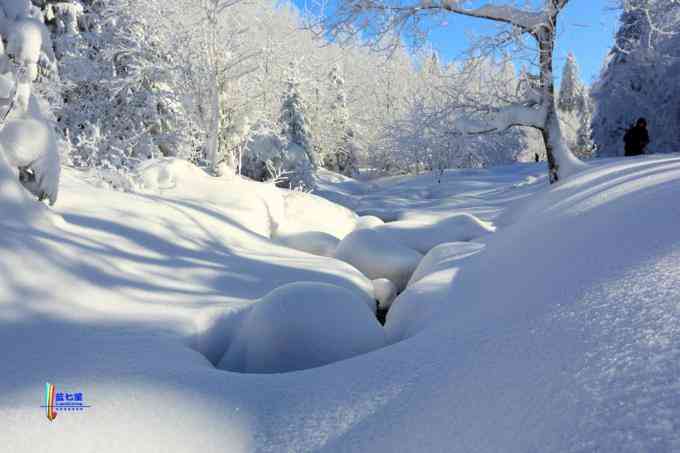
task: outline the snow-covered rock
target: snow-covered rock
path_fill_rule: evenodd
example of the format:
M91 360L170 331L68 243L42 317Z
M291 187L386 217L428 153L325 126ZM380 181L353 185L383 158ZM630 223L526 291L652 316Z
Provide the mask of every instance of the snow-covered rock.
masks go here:
M321 256L333 257L340 240L333 236L327 233L316 231L303 232L288 234L275 234L272 239L277 243L294 249Z
M392 303L397 295L397 289L393 282L385 278L378 279L372 280L373 285L376 299L378 302L380 309L385 310L389 309Z
M305 282L299 282L286 285L276 289L256 303L247 315L227 352L218 366L226 370L250 373L278 373L313 368L345 359L380 348L384 345L385 339L384 331L362 299L349 290L328 284Z
M410 279L408 285L411 285L428 275L447 268L455 261L468 257L480 252L484 249L485 245L480 243L472 242L452 242L437 245L428 252L420 262Z
M436 245L447 242L462 241L471 241L495 231L495 227L489 222L484 221L468 213L459 213L431 223L415 220L401 220L376 226L373 230L390 239L425 254Z
M360 229L352 232L340 242L336 250L335 257L349 263L358 269L371 279L387 278L393 282L399 292L405 288L409 279L423 256L416 251L391 240L371 229Z

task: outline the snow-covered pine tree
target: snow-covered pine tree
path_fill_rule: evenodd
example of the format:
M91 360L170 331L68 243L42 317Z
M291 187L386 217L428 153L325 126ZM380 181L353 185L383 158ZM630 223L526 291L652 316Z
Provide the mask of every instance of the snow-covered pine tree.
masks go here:
M334 65L329 74L329 90L332 98L329 109L330 120L328 133L331 138L330 148L324 157L324 166L333 171L350 176L356 176L358 169L357 146L354 128L350 125L350 117L347 105L347 95L345 89L345 83L340 73L339 65Z
M583 91L584 86L580 79L579 70L576 60L572 52L569 52L563 69L558 99L558 108L564 112L572 112L578 110L583 110Z
M289 145L296 146L303 150L308 159L310 164L315 168L318 164L318 159L312 144L311 129L307 116L307 106L301 95L299 87L300 83L295 65L291 65L291 70L286 85L286 90L283 97L279 121L282 135L287 139Z
M591 157L593 146L590 139L591 105L588 88L581 82L578 66L574 54L570 52L564 65L558 99L558 111L561 123L564 139L574 154L581 158Z

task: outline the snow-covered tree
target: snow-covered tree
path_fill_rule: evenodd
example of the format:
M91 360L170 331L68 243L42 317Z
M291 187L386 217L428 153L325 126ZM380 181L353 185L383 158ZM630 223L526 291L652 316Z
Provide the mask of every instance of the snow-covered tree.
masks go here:
M461 15L484 19L505 25L510 33L515 33L519 42L524 37L534 40L537 48L537 58L540 71L539 87L530 98L498 107L479 115L467 124L466 133L497 132L515 126L531 127L540 130L546 150L549 167L549 178L552 183L583 165L564 144L556 109L553 70L553 55L559 14L566 6L569 0L546 0L541 8L535 9L515 6L513 2L482 3L464 0L440 2L405 2L398 0L342 0L326 16L325 25L338 40L345 34L360 34L379 46L387 35L400 37L405 34L417 40L426 37L430 24L426 17L439 14Z
M279 120L282 135L286 138L289 145L296 146L303 150L311 165L315 167L318 165L318 159L312 143L311 130L310 124L307 118L307 106L300 93L299 87L300 83L296 68L291 64L291 72L288 79L285 92L283 98Z
M590 125L592 118L592 108L588 89L581 81L578 67L574 55L570 52L564 65L558 100L558 112L565 140L568 146L578 157L587 158L591 156L593 147L590 137Z
M50 119L52 115L48 105L35 88L39 78L52 71L54 59L51 42L44 21L42 11L26 0L0 1L0 33L7 42L6 50L0 43L0 136L1 154L0 165L9 166L25 187L40 200L48 199L51 205L57 201L60 173L60 159L56 137ZM11 173L5 167L0 173L5 178ZM3 185L12 183L8 181L0 181Z
M329 79L331 98L329 113L330 118L328 135L331 137L330 146L324 157L324 166L336 172L355 177L358 171L357 144L354 129L350 122L350 116L347 105L347 97L345 89L345 82L340 73L339 65L334 65L329 74Z
M599 156L610 156L623 155L624 149L622 139L626 130L640 117L646 117L651 140L648 150L654 152L676 152L680 147L680 117L677 106L680 101L680 84L675 83L680 65L680 35L677 30L680 25L680 3L672 0L624 0L615 44L608 56L601 74L592 91L595 107L592 124L593 136Z

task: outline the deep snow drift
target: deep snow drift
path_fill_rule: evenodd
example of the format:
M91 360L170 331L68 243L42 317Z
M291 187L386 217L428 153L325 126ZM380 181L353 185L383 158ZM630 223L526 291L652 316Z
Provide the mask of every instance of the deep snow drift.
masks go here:
M139 174L147 182L144 193L128 194L94 188L83 181L84 175L65 169L56 216L47 216L42 206L29 216L30 228L5 219L0 222L0 346L3 358L0 438L6 451L381 451L502 452L674 451L680 448L678 378L680 371L680 249L677 202L680 197L680 157L644 158L602 161L554 187L548 187L542 165L519 165L487 170L450 171L439 184L430 176L382 179L369 185L343 180L337 198L360 214L433 224L456 213L469 213L497 228L464 247L455 243L438 246L410 285L392 304L385 328L391 345L321 367L280 374L241 374L215 368L237 336L257 299L290 282L330 283L351 293L356 308L372 323L373 281L347 263L281 246L271 239L277 231L313 232L287 216L286 193L265 184L208 177L195 168L174 160L156 163ZM81 414L62 413L50 423L40 407L46 380L64 391L82 391L91 408ZM32 210L35 202L3 192L0 202L20 212ZM363 222L350 214L337 217L342 224L322 233L341 236ZM311 206L323 203L312 196L298 195Z
M380 348L385 345L385 334L375 318L371 309L367 307L362 299L346 289L324 283L298 282L277 288L255 304L246 316L219 365L221 369L252 373L267 373L284 372L312 368L345 359Z

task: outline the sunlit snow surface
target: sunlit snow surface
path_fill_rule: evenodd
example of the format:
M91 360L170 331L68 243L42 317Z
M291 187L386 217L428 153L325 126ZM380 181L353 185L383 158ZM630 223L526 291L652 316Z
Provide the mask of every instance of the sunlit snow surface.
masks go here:
M460 211L494 224L496 232L479 238L480 252L437 264L393 302L385 329L389 338L404 340L378 350L325 366L291 373L251 375L226 372L215 368L252 302L287 282L314 281L339 285L369 301L373 296L373 282L346 263L294 250L270 240L277 230L304 233L305 226L286 216L285 193L266 185L206 176L182 164L167 162L152 171L173 183L135 195L97 189L84 182L84 175L65 169L55 217L37 210L19 224L13 216L0 218L0 348L2 352L0 438L6 451L208 451L385 451L495 452L678 451L680 447L680 206L680 159L674 156L605 160L553 187L547 186L543 165L520 165L493 169L448 172L440 185L432 175L367 182L322 180L319 194L330 194L362 215L433 223ZM46 380L61 389L82 391L93 408L81 414L61 414L50 423L41 407ZM324 231L316 221L313 229L337 238L353 228L358 220L345 209L310 197L296 202L295 211L344 222ZM19 213L29 207L2 186L0 204Z

